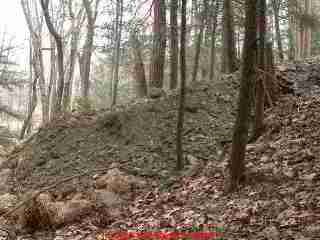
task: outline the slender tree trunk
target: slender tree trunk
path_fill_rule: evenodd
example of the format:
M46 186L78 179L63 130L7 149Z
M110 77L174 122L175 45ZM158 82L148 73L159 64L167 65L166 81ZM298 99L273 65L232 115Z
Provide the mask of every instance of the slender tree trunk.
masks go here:
M176 146L177 156L177 160L176 169L178 170L182 170L184 166L183 155L182 137L183 131L184 115L185 93L186 71L185 47L186 37L186 16L187 0L182 0L181 11L181 25L180 48L180 70L181 78L180 85L179 106L178 110L177 131Z
M47 123L49 120L49 99L47 95L45 83L45 79L43 59L42 50L42 24L39 20L35 26L32 21L33 15L32 17L30 6L28 1L21 0L21 4L25 18L30 34L33 51L33 63L32 65L34 69L35 74L38 78L37 83L39 84L41 104L42 108L42 119L43 123ZM38 18L37 5L35 5L35 9L36 15Z
M36 64L34 60L35 60L33 55L32 46L32 41L30 38L30 51L29 55L30 79L29 99L28 104L28 109L27 118L24 120L20 134L20 139L23 139L27 130L31 128L32 122L32 117L34 112L37 105L37 82L39 77L36 72L33 75L33 65Z
M71 38L70 42L71 42L69 58L69 68L66 76L66 80L64 90L64 96L63 103L64 109L65 111L69 111L71 107L72 89L74 76L76 60L77 56L79 39L80 31L82 23L82 9L79 11L78 16L78 21L76 24L76 17L73 11L73 8L72 1L69 1L68 4L69 12L71 19Z
M49 12L48 10L49 0L40 0L41 4L41 5L47 26L50 33L54 38L56 42L57 53L58 71L59 77L57 89L57 97L55 105L55 111L56 113L60 113L62 109L62 103L64 84L64 66L63 45L62 38L58 33L54 27L54 26L50 18Z
M255 65L255 59L257 48L257 26L256 17L257 11L256 0L246 0L245 3L246 10L245 25L245 36L243 52L243 64L238 107L233 135L231 153L229 165L230 174L231 178L229 191L235 190L240 182L244 180L245 164L244 165L246 147L248 139L249 117L251 106L250 97L251 87L256 78Z
M134 62L133 76L134 78L134 87L136 95L138 98L142 98L147 96L147 86L145 72L144 65L141 52L141 45L136 34L137 33L131 33L132 54L133 56L132 58Z
M117 25L116 30L117 30L116 35L117 33L116 44L115 61L113 77L114 77L113 82L112 101L111 106L113 106L116 104L118 88L119 76L120 55L120 49L121 39L122 27L123 7L123 0L118 0L117 3L117 18L116 16L117 21Z
M281 35L280 26L279 12L280 6L280 1L278 0L272 0L273 11L274 13L275 23L276 37L278 49L279 54L279 58L281 62L284 60L284 55L283 51Z
M165 0L154 0L154 13L153 36L153 44L152 59L150 79L150 84L149 82L150 87L161 88L163 87L164 69L165 58L166 44L166 9Z
M287 6L288 15L289 23L288 33L289 41L289 60L293 60L295 59L296 47L295 27L296 24L294 12L294 5L292 2L294 1L288 1Z
M178 1L176 0L171 0L170 5L170 79L169 88L174 90L177 86L178 72L178 27L177 19L178 5Z
M190 32L191 40L194 34L195 35L197 31L196 28L198 24L198 0L192 0L191 3L191 29L189 30Z
M304 31L305 36L304 57L308 58L309 57L311 56L311 40L312 42L311 35L311 27L307 25L306 27L305 25L305 33ZM305 9L306 15L311 15L312 13L312 1L310 0L305 0Z
M85 42L83 49L83 53L81 57L81 63L80 68L82 68L81 73L82 71L81 78L81 96L87 101L88 101L90 85L91 60L92 56L93 48L93 42L95 30L95 24L97 16L97 9L99 5L100 0L96 0L94 8L95 9L94 13L92 9L93 7L93 1L85 0L83 0L83 4L86 12L87 20L87 30Z
M50 74L49 78L48 95L48 100L50 107L50 117L49 117L51 120L54 115L55 106L54 106L56 99L56 82L57 78L56 69L56 59L55 44L55 40L52 38L54 37L50 37L51 52L50 53Z
M218 1L212 0L215 1L215 5L214 14L212 30L211 37L211 42L210 61L210 69L209 80L213 81L214 77L215 69L216 48L216 32L218 20L218 15L220 6Z
M255 140L263 134L264 126L263 122L264 118L265 94L264 84L265 82L265 76L263 73L258 79L256 87L256 91L255 112L255 121L254 125L253 138L252 140ZM266 70L265 65L265 53L266 31L266 0L258 0L258 12L259 20L258 24L259 28L259 46L258 55L259 57L258 62L258 66L260 70L264 72Z
M203 35L205 24L206 14L208 6L208 0L203 0L203 9L201 13L201 18L200 27L197 39L196 45L194 62L194 66L192 74L192 81L195 82L197 78L197 76L199 65L200 54L202 41L203 39Z
M237 67L236 60L235 43L234 34L233 11L232 6L232 1L228 0L224 0L223 19L223 41L222 72L225 73L231 73L235 71L236 71Z
M270 98L267 98L268 102L268 107L272 107L274 102L276 101L279 95L280 91L276 81L274 81L275 77L274 58L273 53L273 49L272 44L273 43L269 42L267 43L266 44L266 52L265 50L266 55L265 62L266 62L265 67L268 74L266 77L266 87L269 94Z

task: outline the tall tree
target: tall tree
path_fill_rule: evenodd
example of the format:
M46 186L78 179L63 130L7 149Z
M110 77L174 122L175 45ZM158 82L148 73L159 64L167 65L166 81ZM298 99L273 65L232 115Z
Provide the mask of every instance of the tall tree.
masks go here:
M90 84L91 59L93 51L93 43L95 31L95 24L97 17L100 0L95 0L95 3L93 7L93 1L85 0L83 0L83 4L85 9L87 22L87 30L85 42L83 49L83 52L80 58L81 78L81 93L82 97L86 100L88 100Z
M282 44L282 41L280 27L280 20L279 16L281 0L271 0L272 5L274 14L275 22L276 37L278 49L279 57L280 61L282 61L284 60L284 56Z
M153 35L153 42L152 57L151 66L150 81L149 85L152 87L161 88L163 87L164 69L165 58L166 46L166 9L165 0L154 0L153 5L154 12Z
M178 0L171 0L170 5L170 79L169 88L174 90L177 86L178 72L178 26L177 20L178 4Z
M71 24L70 30L71 34L70 45L70 49L68 63L68 70L66 74L66 77L64 91L64 96L63 100L64 110L67 111L70 109L71 100L74 75L76 63L76 59L78 51L78 47L79 43L80 35L81 28L84 21L83 7L80 8L76 14L74 10L73 0L69 0L68 3L68 7ZM92 48L91 43L92 42L88 40L86 41L90 44L87 45L88 48ZM86 69L90 72L90 67ZM91 53L93 51L87 50ZM92 34L90 34L91 38Z
M197 38L196 45L194 61L194 66L192 74L192 80L193 82L196 81L199 65L201 46L203 38L203 34L205 26L205 22L208 8L208 0L203 0L202 9L200 19L201 17L200 23L200 27Z
M146 97L147 95L147 86L145 72L144 64L143 62L141 50L141 44L138 38L137 34L134 30L131 34L131 39L132 51L133 69L134 87L136 95L139 98Z
M246 147L248 139L248 135L249 115L251 107L250 96L251 87L256 77L255 64L257 45L257 20L256 22L257 7L256 0L246 0L245 3L246 12L245 23L245 35L243 51L243 64L238 106L232 141L231 155L229 161L229 167L231 179L229 191L235 190L240 182L244 180L245 164L244 165Z
M115 50L114 57L115 55L113 71L114 69L114 71L112 75L113 76L112 85L112 99L111 106L114 106L116 103L118 89L119 75L120 55L120 48L122 31L122 27L123 9L123 0L117 0L116 20L116 36L115 47L114 52Z
M39 76L37 76L37 72L34 72L34 75L33 72L33 64L37 64L34 61L34 57L32 43L31 39L30 37L29 56L29 75L30 81L29 92L28 96L29 98L27 110L27 117L24 119L20 133L20 139L24 138L27 131L27 130L31 128L32 117L37 105L37 82L39 78Z
M176 169L178 170L182 170L184 166L183 157L182 135L183 131L184 115L185 94L186 72L185 46L186 40L186 16L187 0L182 0L181 7L181 24L180 47L180 71L181 77L180 86L179 105L178 112L177 129L176 144L177 160Z
M62 104L64 85L64 64L63 43L61 35L57 32L57 31L54 26L50 16L48 6L49 8L49 0L40 0L41 6L45 19L46 24L49 31L52 36L54 37L56 45L57 53L58 72L58 76L57 97L55 105L55 111L56 113L60 113L62 109Z
M38 5L35 1L32 8L30 1L26 0L21 0L21 4L25 19L30 33L32 52L33 52L32 61L32 67L34 68L35 76L38 76L37 84L39 85L41 104L42 115L42 119L43 123L47 123L49 121L50 97L46 92L45 85L45 73L43 61L42 45L43 22L38 11ZM34 12L34 14L31 13Z
M212 1L215 1L215 6L213 16L212 25L211 40L210 59L210 69L209 80L213 80L214 78L215 67L216 49L216 32L218 20L218 15L220 6L220 2L215 0Z
M265 81L265 54L266 32L266 0L259 0L257 4L258 4L258 19L259 19L258 23L259 35L258 40L259 38L258 63L258 69L264 74L261 74L256 83L256 91L255 112L255 119L253 140L257 139L262 133L264 128L263 119L264 121L265 91L264 87Z
M231 73L235 71L236 71L237 67L236 60L235 39L234 29L233 12L232 1L230 0L224 0L223 11L223 44L222 65L222 72L225 73Z

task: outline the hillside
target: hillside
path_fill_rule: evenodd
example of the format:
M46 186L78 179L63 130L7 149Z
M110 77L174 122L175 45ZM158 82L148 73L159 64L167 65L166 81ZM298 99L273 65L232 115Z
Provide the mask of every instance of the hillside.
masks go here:
M44 192L54 201L61 203L76 199L94 202L94 207L73 222L64 222L54 230L56 239L106 239L107 233L133 229L141 224L146 230L152 225L168 231L174 226L215 224L225 239L320 239L320 161L319 157L320 115L320 97L311 89L318 81L310 72L314 65L319 68L313 60L309 63L296 63L279 67L278 77L287 83L285 89L294 94L283 95L277 104L266 112L267 132L256 141L247 146L247 185L234 194L225 194L224 187L229 175L226 168L228 158L227 154L231 136L239 82L236 75L224 76L218 83L199 82L188 88L184 136L185 155L188 162L187 169L181 174L172 173L175 162L175 138L177 95L173 93L162 99L143 100L119 108L115 111L105 111L67 115L40 129L31 139L15 148L1 166L2 172L9 172L7 186L1 194L9 192L22 200L24 195L31 190L40 190L69 177L73 179ZM44 239L42 235L27 235L31 238ZM107 192L103 192L106 184L104 180L109 181ZM115 166L117 170L107 170L111 166Z

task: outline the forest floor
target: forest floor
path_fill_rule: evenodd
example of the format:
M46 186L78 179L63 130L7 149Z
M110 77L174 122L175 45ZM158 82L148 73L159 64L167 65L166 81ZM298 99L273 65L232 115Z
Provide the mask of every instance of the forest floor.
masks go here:
M90 200L91 193L97 191L97 179L105 174L107 168L116 163L120 172L125 175L137 177L141 183L135 187L131 186L123 193L118 193L120 203L115 214L109 207L99 206L75 222L64 224L55 230L55 239L111 239L111 232L127 231L150 230L151 226L159 231L170 231L174 228L179 230L184 226L217 226L213 230L223 239L292 239L303 240L320 239L320 96L314 86L320 85L320 64L314 60L279 66L277 71L278 77L287 79L294 94L283 95L274 107L266 110L266 133L255 142L248 145L246 158L247 182L236 192L231 194L224 191L228 180L227 164L239 84L239 78L235 75L223 76L219 82L200 82L188 87L183 143L187 165L185 170L180 173L174 172L175 160L175 136L178 95L174 93L160 99L138 101L126 106L119 107L114 111L103 111L66 115L43 127L31 138L23 144L16 146L1 165L1 169L9 169L13 172L8 180L6 192L16 195L20 198L31 189L39 190L69 177L82 175L48 190L54 201L65 201L76 197L80 192L82 198ZM20 235L20 239L46 239L41 235Z

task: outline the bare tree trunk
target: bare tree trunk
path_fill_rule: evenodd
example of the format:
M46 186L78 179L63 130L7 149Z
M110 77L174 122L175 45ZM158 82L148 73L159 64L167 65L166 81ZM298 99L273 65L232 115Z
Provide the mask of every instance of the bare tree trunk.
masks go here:
M237 67L236 62L236 58L234 32L233 14L232 3L230 0L224 0L223 19L223 46L222 67L222 72L225 73L231 73L235 71L236 71Z
M49 78L48 95L49 100L50 104L50 119L53 119L55 114L55 107L57 96L57 88L56 90L57 80L56 63L57 61L55 47L55 41L53 37L51 35L50 40L51 49L50 56L50 74Z
M266 49L265 54L266 52L266 56L265 63L266 61L265 67L268 74L266 78L266 88L270 98L267 98L268 107L272 107L274 102L276 101L280 93L279 84L278 86L276 81L274 81L275 77L274 58L273 53L273 49L271 41L266 44Z
M194 62L194 66L192 74L192 81L195 82L197 78L197 76L199 65L200 54L202 41L203 39L203 35L205 24L206 15L208 7L208 0L203 0L203 9L201 13L201 18L200 27L197 39L195 53Z
M42 51L43 50L39 49L38 56L39 64L38 68L39 76L39 85L41 97L42 115L42 120L44 124L48 123L49 121L49 99L47 96L46 90L46 86L44 72L43 56ZM41 47L41 42L40 45Z
M264 128L264 122L263 124L264 117L265 95L264 82L265 84L265 74L262 74L258 79L256 86L256 90L255 113L255 120L254 127L253 136L252 140L255 140L262 135ZM258 66L260 70L264 72L266 70L265 63L265 59L266 25L266 0L258 0L258 12L259 20L258 24L259 32L259 46L258 55L259 57L258 62Z
M137 33L131 33L132 54L133 56L132 58L134 62L134 67L133 71L134 79L134 84L135 92L138 98L142 98L147 96L147 86L145 72L144 65L141 52L141 45L136 34Z
M272 0L273 12L274 12L275 24L276 35L277 43L279 54L279 58L281 62L284 60L284 55L283 51L281 35L280 28L280 21L279 16L280 4L281 4L280 0Z
M150 87L161 88L163 87L164 67L165 60L166 42L166 11L165 0L154 0L154 13L153 36L153 40L152 59L150 79L150 84L149 82Z
M71 106L72 89L74 76L76 60L78 49L78 47L80 31L82 24L82 9L80 9L80 10L76 17L73 11L73 7L72 2L71 0L68 3L69 12L71 19L71 42L69 60L69 68L67 73L65 85L64 90L64 96L63 103L65 112L66 111L70 110ZM76 24L76 19L78 19L78 21Z
M169 88L174 90L177 86L178 72L178 53L179 49L178 44L178 26L177 19L178 5L178 1L176 0L171 0L170 5L170 81Z
M218 17L220 5L219 6L219 1L212 0L215 1L215 7L214 14L212 31L211 36L211 42L210 61L210 69L209 80L211 80L211 82L214 78L215 68L216 48L216 33Z
M81 64L80 66L82 74L81 75L81 93L82 97L86 100L88 100L90 85L90 76L91 64L91 60L93 49L93 43L95 28L95 24L98 12L97 13L97 9L99 5L100 0L96 0L94 9L96 10L93 13L91 4L93 4L88 0L83 0L83 4L85 8L87 19L87 30L85 43L83 49L83 53L81 57Z
M112 99L111 106L114 106L116 103L118 91L119 75L120 55L121 38L122 32L122 28L123 8L123 0L118 0L117 3L117 8L116 27L116 41L115 56L114 71L113 76L113 80L112 84L113 86L112 95Z
M243 52L243 64L238 107L233 135L231 154L229 162L229 168L231 177L229 190L231 191L235 190L240 182L245 179L244 175L245 169L245 163L244 165L246 147L248 139L249 117L251 106L250 98L251 86L255 80L256 76L255 67L255 59L257 48L257 28L256 15L257 11L256 0L246 0L245 3L246 10L245 25L245 36Z
M305 32L304 30L305 40L304 53L304 57L307 58L311 56L311 40L312 42L311 35L311 27L307 25L306 27L305 25ZM305 14L307 15L311 15L312 13L312 1L310 0L305 0Z
M39 77L36 72L33 75L33 65L36 64L34 61L35 60L33 55L32 46L32 41L30 38L30 51L29 55L30 79L29 99L28 104L28 109L27 118L24 120L20 134L20 139L23 139L27 130L31 128L32 122L32 117L34 112L37 105L37 81ZM30 37L31 39L31 35L30 33Z
M180 48L180 64L181 78L180 85L179 106L178 110L177 131L176 144L177 160L176 169L178 170L182 170L184 166L183 155L183 148L182 144L184 116L185 93L186 73L186 64L185 53L186 31L186 16L187 0L182 0L181 11L181 25Z
M35 73L38 77L37 83L39 84L41 104L42 108L42 119L43 123L47 123L49 120L49 100L46 91L45 81L44 68L42 50L42 23L39 18L37 10L37 5L35 5L35 14L37 18L36 26L34 26L34 22L32 20L33 17L31 13L31 9L28 1L21 0L21 4L25 18L30 34L32 47L34 52L33 53L33 63L32 65L34 69Z
M56 43L57 53L58 70L59 78L57 90L57 99L55 105L55 113L60 113L62 109L62 103L64 84L64 68L63 64L64 60L63 53L63 47L62 38L55 29L50 17L48 9L49 1L50 0L40 0L41 4L41 5L47 26L50 33L54 38Z

